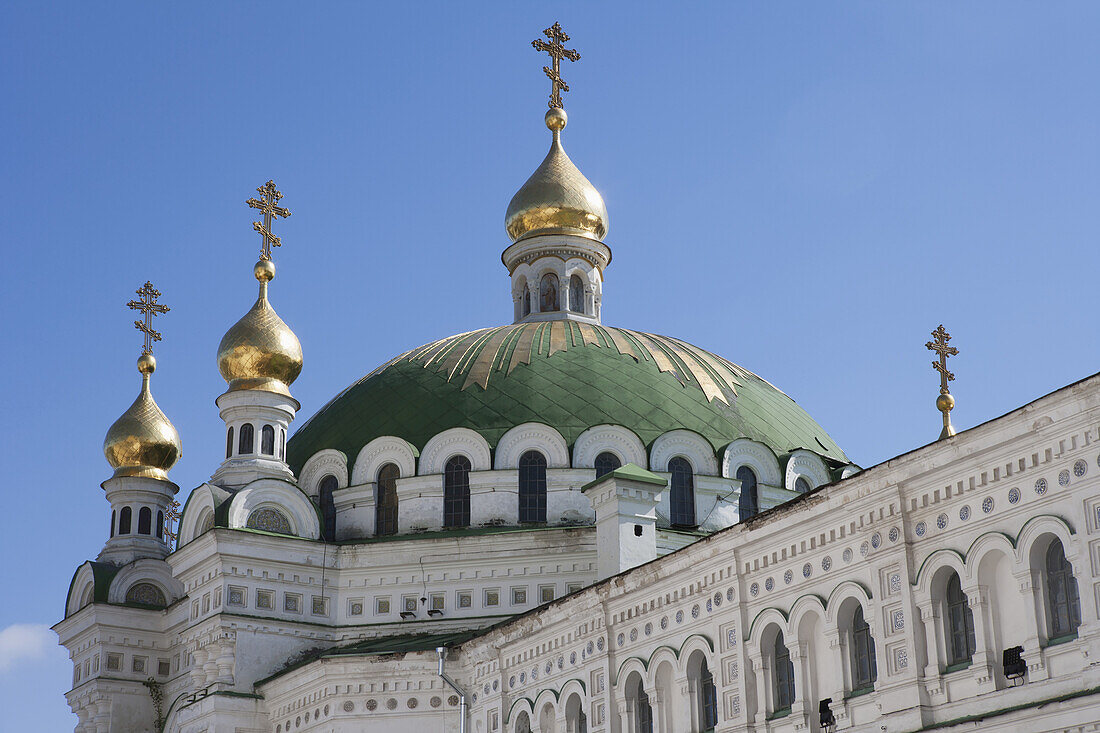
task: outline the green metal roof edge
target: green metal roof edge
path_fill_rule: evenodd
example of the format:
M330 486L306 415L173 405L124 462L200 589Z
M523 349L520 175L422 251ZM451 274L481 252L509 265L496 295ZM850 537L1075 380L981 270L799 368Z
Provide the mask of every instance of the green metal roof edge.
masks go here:
M581 487L582 492L612 478L646 483L663 487L668 485L667 479L632 463L627 464L607 474L588 483Z

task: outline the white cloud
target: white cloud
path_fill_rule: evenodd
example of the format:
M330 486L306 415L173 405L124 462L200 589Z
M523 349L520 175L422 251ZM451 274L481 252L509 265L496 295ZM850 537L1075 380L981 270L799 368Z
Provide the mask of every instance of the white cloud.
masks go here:
M46 624L12 624L0 630L0 673L6 672L17 664L24 661L34 661L44 658L57 644L57 638Z

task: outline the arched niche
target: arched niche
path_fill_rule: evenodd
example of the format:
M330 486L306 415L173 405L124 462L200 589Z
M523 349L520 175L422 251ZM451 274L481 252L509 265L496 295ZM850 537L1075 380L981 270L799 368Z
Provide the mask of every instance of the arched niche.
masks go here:
M655 440L650 451L650 470L657 472L667 472L670 459L681 455L691 463L694 473L700 475L718 475L718 466L714 451L709 442L697 433L682 428L664 433Z
M498 471L518 468L520 457L529 450L535 450L543 454L547 460L547 469L569 468L569 454L566 442L557 430L545 424L530 422L513 427L502 436L496 447L495 467Z
M448 459L457 454L465 455L471 462L471 471L488 471L492 466L490 447L486 440L478 433L467 428L458 427L449 429L434 436L425 444L420 456L419 475L428 475L441 474Z
M765 484L771 486L782 486L783 482L778 460L774 452L767 445L745 438L741 438L730 443L723 452L722 467L722 475L729 478L735 478L738 467L747 466L756 474L758 484Z
M573 467L578 468L594 468L595 458L601 453L606 451L615 454L620 459L622 466L631 463L643 468L648 465L645 447L642 441L634 432L620 425L597 425L587 429L576 440L573 450Z
M170 604L184 595L185 590L182 583L172 576L169 566L161 560L142 559L125 566L113 577L107 596L108 603L121 604L127 602L127 594L130 589L141 583L147 583L156 587L163 594L166 604Z
M813 489L831 482L831 478L828 469L824 461L816 454L802 448L791 453L788 459L784 486L791 491L797 491L796 484L799 477L804 477Z
M256 510L267 507L280 511L290 524L291 534L308 539L318 539L320 535L320 521L315 506L300 490L288 483L267 479L262 479L247 486L236 493L233 497L227 514L229 528L243 529L247 527L250 515Z
M302 469L299 476L299 487L309 496L314 497L318 496L320 483L325 476L332 475L336 477L339 489L348 486L349 471L345 454L333 449L324 449L316 453L307 460Z
M352 475L352 485L360 485L376 481L379 469L387 463L393 463L399 468L401 477L408 477L416 475L416 460L419 454L415 447L404 439L393 436L381 436L371 441L362 448L356 458Z

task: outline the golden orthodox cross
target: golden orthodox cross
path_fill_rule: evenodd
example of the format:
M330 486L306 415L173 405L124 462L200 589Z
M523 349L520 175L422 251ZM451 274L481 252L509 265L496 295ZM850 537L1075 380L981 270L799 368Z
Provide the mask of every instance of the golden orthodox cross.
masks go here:
M258 209L263 213L263 222L253 222L254 230L262 235L263 243L260 260L271 260L271 247L281 246L281 239L272 233L272 226L274 218L288 218L292 213L287 209L277 205L283 196L271 179L265 184L255 190L260 194L260 198L249 198L246 202L251 208Z
M936 330L931 333L935 340L926 343L926 348L935 352L939 355L938 360L932 362L933 368L940 373L941 384L940 389L941 395L949 392L948 382L955 380L955 375L947 369L947 358L959 354L955 347L948 346L951 337L941 323Z
M181 516L179 511L180 503L174 499L169 502L167 510L164 517L164 532L171 540L176 541L178 538L177 528L173 525Z
M537 39L532 42L532 46L538 51L548 53L552 60L552 67L543 66L546 75L552 82L552 91L549 102L549 107L562 109L563 105L560 94L563 91L569 92L569 87L560 75L560 62L563 58L574 62L580 60L580 54L575 50L565 48L564 43L569 41L570 37L563 31L559 23L555 22L553 26L543 31L544 35L550 39L550 43Z
M152 317L165 313L170 310L168 306L155 302L162 294L152 286L151 282L147 281L136 293L141 300L131 300L126 305L131 309L142 311L145 320L135 320L134 324L137 329L143 332L144 336L143 354L151 354L153 342L161 340L161 334L152 328Z

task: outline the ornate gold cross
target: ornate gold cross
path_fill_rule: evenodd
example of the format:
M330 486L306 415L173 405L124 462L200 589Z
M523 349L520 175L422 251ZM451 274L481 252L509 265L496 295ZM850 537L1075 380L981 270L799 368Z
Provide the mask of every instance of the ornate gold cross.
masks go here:
M174 499L169 502L167 510L164 517L164 534L173 541L178 540L178 532L174 524L181 516L179 511L180 503Z
M942 395L949 392L948 382L955 380L955 375L947 369L947 358L959 354L955 347L948 346L951 337L942 324L930 334L936 339L926 343L926 348L935 352L939 355L938 360L932 362L933 368L940 373L941 382L940 391Z
M255 190L260 194L260 198L249 198L246 202L251 208L258 209L263 213L263 222L253 222L254 230L262 235L263 242L260 260L271 260L271 247L281 246L281 239L272 233L273 218L287 218L292 214L288 209L277 205L283 196L271 179L265 184Z
M569 92L569 87L560 75L560 62L563 58L574 62L580 60L580 54L575 50L565 48L564 43L569 41L570 37L563 31L559 23L555 22L551 27L544 30L544 35L551 40L548 43L539 39L532 41L532 46L538 51L548 53L552 60L552 67L543 66L546 75L552 82L552 91L549 102L549 107L562 109L563 105L560 94L563 91Z
M143 354L151 354L153 342L162 340L161 334L152 328L152 317L165 313L171 309L167 306L156 302L162 294L152 286L151 282L147 282L135 292L141 300L131 300L126 304L130 309L142 311L145 320L135 320L134 324L137 329L143 332L144 336Z

